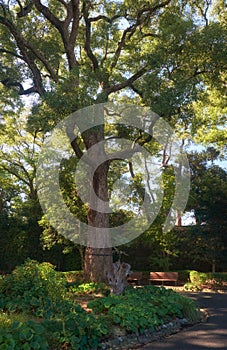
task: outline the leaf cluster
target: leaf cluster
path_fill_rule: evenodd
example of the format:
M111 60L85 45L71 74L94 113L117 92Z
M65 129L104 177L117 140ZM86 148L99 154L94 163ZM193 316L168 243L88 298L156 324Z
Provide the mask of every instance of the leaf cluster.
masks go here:
M178 317L189 317L185 309L194 310L194 316L196 315L195 306L191 301L177 294L171 290L167 290L163 288L159 288L152 286L146 286L141 289L134 289L130 288L126 290L125 295L118 296L110 295L104 298L100 298L89 302L88 307L92 308L93 311L98 314L105 314L112 319L113 324L119 325L124 328L129 332L139 333L143 333L145 329L150 329L152 331L159 326L172 319Z

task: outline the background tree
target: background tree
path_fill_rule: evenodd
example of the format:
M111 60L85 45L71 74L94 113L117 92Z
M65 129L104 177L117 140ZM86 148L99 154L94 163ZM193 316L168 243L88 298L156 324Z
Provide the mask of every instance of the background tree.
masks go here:
M213 148L209 148L200 154L194 153L189 156L191 167L192 179L191 192L187 206L194 209L197 222L197 229L201 234L201 244L200 245L204 251L200 253L200 258L205 255L205 258L215 270L215 261L222 265L225 259L227 244L226 238L227 196L227 172L222 168L213 164L214 160L218 157L218 153Z
M226 30L224 23L224 5L221 1L212 5L206 1L173 1L169 0L157 1L93 1L74 0L68 1L53 0L43 3L39 0L2 2L0 19L1 31L1 76L2 88L7 91L6 103L17 98L16 93L20 96L31 95L36 96L33 100L33 108L27 127L34 132L41 131L45 133L70 113L89 105L110 100L127 100L148 105L157 113L186 134L190 134L195 125L194 114L200 100L204 101L204 95L207 89L220 91L223 87L225 62L224 50ZM103 250L87 247L85 257L85 273L93 280L104 280L107 272L112 270L112 253L111 248ZM79 159L84 151L105 138L104 127L100 127L98 131L93 129L81 136L83 146L75 141L72 145L75 156ZM96 170L93 181L96 193L103 201L108 201L108 179L109 163L105 162ZM109 227L109 215L103 214L88 207L87 221L90 226L101 227ZM134 133L132 142L139 137ZM220 125L223 119L219 118Z
M4 121L1 125L0 142L0 213L1 217L0 230L0 269L6 271L10 271L17 265L21 263L28 257L42 261L47 259L57 266L58 269L63 268L80 268L81 264L79 254L76 247L71 243L59 236L54 248L48 241L43 232L43 228L38 224L43 215L38 199L35 179L36 173L36 162L43 139L42 135L26 131L26 125L27 121L25 115L21 112L4 115ZM74 261L69 255L75 255ZM44 252L43 247L49 249Z

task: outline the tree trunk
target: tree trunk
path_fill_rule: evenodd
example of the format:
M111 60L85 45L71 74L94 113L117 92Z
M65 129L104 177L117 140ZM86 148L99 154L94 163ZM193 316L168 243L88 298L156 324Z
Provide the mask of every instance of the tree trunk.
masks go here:
M98 198L104 201L104 205L97 203L97 198L94 198L94 195L91 190L90 199L90 207L88 211L88 225L97 230L92 229L92 237L89 237L90 243L91 246L86 247L85 254L84 268L85 278L92 281L97 282L107 282L107 273L112 271L113 267L112 249L110 239L108 232L109 224L109 213L104 212L108 207L108 170L109 166L107 162L100 165L95 172L92 181L91 185L91 189L93 188L95 193ZM100 233L99 228L106 228L106 229L104 234ZM95 248L98 246L107 246L107 248ZM98 210L94 210L95 207Z
M88 224L91 229L91 233L88 238L88 245L85 250L84 271L85 279L95 282L108 282L107 273L111 273L113 269L112 247L109 234L109 216L108 209L109 211L108 184L108 177L109 163L108 160L98 165L98 166L93 175L91 175L90 182L90 193L88 215ZM89 141L88 149L99 142L103 141L104 137L101 129L100 133L93 134ZM99 157L105 156L104 144L97 149L96 148L93 155L91 148L90 157L94 159L100 159ZM102 231L104 228L105 232Z

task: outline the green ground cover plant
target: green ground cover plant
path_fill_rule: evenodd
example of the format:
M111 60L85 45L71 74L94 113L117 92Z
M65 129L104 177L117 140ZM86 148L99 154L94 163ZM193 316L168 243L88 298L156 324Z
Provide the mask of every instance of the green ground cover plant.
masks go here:
M193 302L170 289L165 289L164 287L144 286L145 287L135 289L130 287L127 289L125 294L120 296L110 295L106 297L93 300L87 305L97 314L107 314L111 319L113 324L118 324L129 332L138 333L143 333L147 329L154 331L156 327L178 317L178 318L185 317L191 322L199 321L199 314Z
M104 284L90 283L68 283L65 277L60 273L55 271L53 266L48 263L40 263L28 259L23 265L17 267L12 274L4 277L0 281L0 350L40 350L71 349L75 350L98 349L99 343L114 336L114 327L120 328L123 334L142 334L147 329L154 331L158 326L176 318L186 317L190 321L198 321L199 315L194 302L171 290L163 287L147 286L139 288L128 287L124 295L117 296L109 294L109 290ZM88 300L92 299L85 309L80 306L77 299L82 296Z

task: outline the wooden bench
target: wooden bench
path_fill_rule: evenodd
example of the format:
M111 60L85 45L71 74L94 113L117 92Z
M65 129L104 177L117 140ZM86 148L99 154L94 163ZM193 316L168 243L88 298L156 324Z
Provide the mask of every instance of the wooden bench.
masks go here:
M137 285L141 284L141 282L143 278L143 274L142 272L134 271L136 272L131 272L133 273L129 275L127 279L128 283L133 284L137 284Z
M178 279L178 272L150 272L149 284L153 281L162 282L162 286L164 282L174 282L176 286Z

